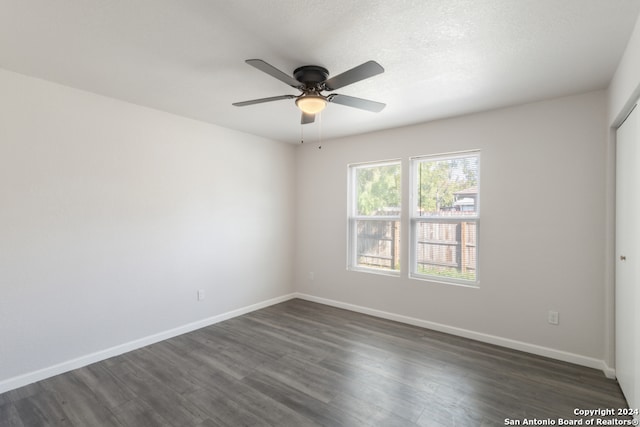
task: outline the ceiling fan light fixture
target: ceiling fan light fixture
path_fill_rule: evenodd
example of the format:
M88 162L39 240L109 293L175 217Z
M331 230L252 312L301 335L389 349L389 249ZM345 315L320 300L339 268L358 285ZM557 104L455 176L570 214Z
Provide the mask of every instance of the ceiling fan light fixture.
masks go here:
M317 95L303 95L296 99L296 104L300 110L308 114L316 114L322 111L326 106L327 102L324 97Z

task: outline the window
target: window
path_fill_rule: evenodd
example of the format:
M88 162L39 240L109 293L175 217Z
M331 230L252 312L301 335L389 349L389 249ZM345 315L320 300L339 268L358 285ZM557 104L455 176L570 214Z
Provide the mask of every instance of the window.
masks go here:
M411 159L412 171L411 246L411 277L432 279L463 284L477 284L478 277L479 190L479 151Z
M391 274L399 274L400 266L400 224L401 202L401 163L397 161L354 165L349 166L349 269L370 271Z

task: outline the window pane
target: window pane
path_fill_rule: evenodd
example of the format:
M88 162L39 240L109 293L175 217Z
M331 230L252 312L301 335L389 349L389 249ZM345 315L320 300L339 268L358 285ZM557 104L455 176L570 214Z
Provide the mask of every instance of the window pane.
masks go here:
M401 190L400 185L401 168L400 164L389 164L376 166L358 167L356 170L356 215L361 216L392 216L399 215L400 211Z
M476 281L477 249L477 223L473 221L445 222L418 221L416 225L416 273L426 275Z
M384 270L400 270L400 260L399 256L400 246L400 221L376 220L356 220L356 265L360 267L383 269Z
M400 269L400 225L401 203L401 163L397 161L391 162L387 161L373 164L351 166L350 183L351 204L349 211L352 216L349 221L350 235L349 266L358 269L368 269L397 274Z
M458 157L423 160L418 163L417 176L417 210L418 216L451 216L468 215L473 216L478 214L478 156L472 155L464 157Z

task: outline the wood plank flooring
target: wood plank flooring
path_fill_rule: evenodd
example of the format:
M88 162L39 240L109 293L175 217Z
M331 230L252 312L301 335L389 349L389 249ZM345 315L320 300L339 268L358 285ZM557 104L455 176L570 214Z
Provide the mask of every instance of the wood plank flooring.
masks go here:
M437 426L505 426L505 419L582 419L573 415L574 409L625 408L626 404L616 381L608 379L599 371L301 300L291 300L73 371L0 395L0 427L73 426L82 427L105 426L193 426L197 427L242 426Z

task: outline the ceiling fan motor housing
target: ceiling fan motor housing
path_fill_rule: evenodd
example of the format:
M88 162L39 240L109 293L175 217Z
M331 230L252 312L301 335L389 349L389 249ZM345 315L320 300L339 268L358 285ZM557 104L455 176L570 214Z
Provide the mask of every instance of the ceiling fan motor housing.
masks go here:
M296 80L302 83L309 88L317 87L322 83L326 81L329 75L328 70L322 67L313 65L309 65L305 66L302 66L294 70L294 76Z

